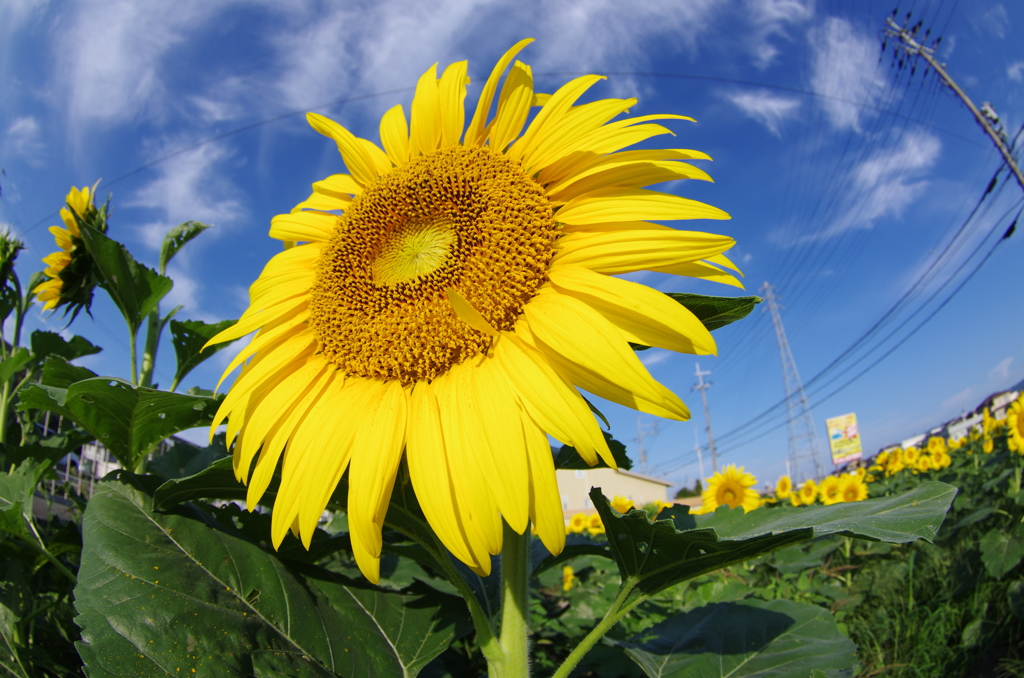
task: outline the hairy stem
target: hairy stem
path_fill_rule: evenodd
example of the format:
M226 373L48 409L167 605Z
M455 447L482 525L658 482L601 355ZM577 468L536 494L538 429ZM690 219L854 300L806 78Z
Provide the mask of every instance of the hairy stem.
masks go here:
M530 672L529 659L529 607L528 600L529 588L530 534L527 530L520 536L505 523L501 556L502 617L500 634L501 660L496 663L489 662L492 678L527 678Z

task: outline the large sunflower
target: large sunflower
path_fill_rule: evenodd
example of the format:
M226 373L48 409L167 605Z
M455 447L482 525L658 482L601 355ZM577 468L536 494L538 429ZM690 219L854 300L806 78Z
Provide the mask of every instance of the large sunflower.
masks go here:
M465 126L466 61L450 65L439 78L433 66L418 81L408 123L401 105L386 112L379 127L383 149L319 114L307 115L313 128L336 142L349 172L315 182L312 196L272 222L270 236L285 243L250 289L250 307L235 326L214 338L212 344L259 332L224 373L244 365L213 422L215 428L227 418L236 476L247 484L250 508L262 497L280 460L282 480L273 511L272 542L278 546L290 528L307 544L329 497L347 469L349 525L357 564L369 579L377 582L383 521L403 452L415 493L430 524L453 555L483 574L502 547L502 519L521 534L532 520L545 547L557 554L564 546L565 528L547 434L574 447L588 463L615 464L594 417L576 387L644 412L684 421L690 414L679 398L649 375L628 342L699 354L714 353L716 343L695 316L668 296L611 275L644 269L737 284L722 253L734 244L730 237L676 230L644 220L729 218L722 210L643 186L675 179L709 177L683 160L708 157L694 150L619 150L670 131L653 120L687 119L671 114L612 120L636 104L635 98L576 103L600 76L579 77L548 97L534 93L530 67L512 59L529 41L525 39L502 56L485 83L475 112ZM531 107L541 107L528 125Z

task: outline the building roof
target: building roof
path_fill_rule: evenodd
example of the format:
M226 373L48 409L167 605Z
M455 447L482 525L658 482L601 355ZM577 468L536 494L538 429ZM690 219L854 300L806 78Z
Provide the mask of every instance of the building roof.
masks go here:
M633 472L622 469L617 469L618 473L651 482L657 483L666 486L671 486L675 484L674 482L668 481L662 479Z

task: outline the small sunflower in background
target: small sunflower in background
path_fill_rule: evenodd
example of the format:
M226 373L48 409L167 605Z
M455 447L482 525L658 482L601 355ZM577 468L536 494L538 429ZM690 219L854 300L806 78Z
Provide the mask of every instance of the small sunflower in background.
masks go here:
M605 534L605 529L601 517L597 512L588 517L586 529L587 529L591 536L595 536Z
M952 464L952 459L947 449L933 454L932 455L932 461L934 469L938 470L946 468Z
M917 460L915 464L914 471L915 473L931 471L934 467L933 461L931 456L927 454L922 454Z
M921 450L915 446L907 447L903 452L903 463L910 468L915 468L918 460L921 455Z
M839 479L839 493L841 502L853 502L865 500L869 495L869 491L862 477L850 474L844 474Z
M947 449L946 441L943 437L933 436L928 439L927 448L928 453L933 455L937 452L945 452Z
M47 267L43 272L48 279L36 286L33 290L45 311L65 307L65 313L71 311L73 320L80 310L90 308L94 289L98 282L94 269L95 265L81 238L79 221L105 234L107 227L107 204L98 209L93 204L93 189L72 187L66 197L66 207L60 209L60 215L65 227L53 226L48 230L53 234L59 250L43 258Z
M573 533L581 533L586 529L588 520L587 514L577 513L570 518L568 529Z
M1024 456L1024 394L1021 394L1007 409L1007 413L1005 421L1006 428L1007 444L1010 450L1018 453Z
M720 506L727 505L731 508L743 507L745 512L753 511L762 505L757 490L750 489L758 483L755 476L744 471L744 467L737 468L734 464L730 464L723 471L716 473L706 481L707 488L702 494L703 504L699 512L706 513L712 512Z
M723 253L735 243L727 236L673 229L649 220L728 219L725 211L646 186L684 178L708 180L707 174L685 161L709 158L703 152L675 149L622 150L672 130L654 121L690 120L677 114L621 118L637 99L579 100L602 76L581 76L549 95L535 93L531 67L514 58L531 40L521 41L504 54L487 78L472 116L466 112L467 62L431 68L418 80L408 119L400 104L386 112L380 122L380 146L315 113L306 117L314 129L336 143L348 171L317 181L309 198L271 221L270 235L284 245L250 289L250 305L236 325L213 338L214 344L258 333L224 373L243 367L214 419L211 433L226 420L236 479L248 484L247 505L254 509L280 464L280 486L272 513L271 542L278 548L290 529L308 546L319 518L343 474L349 474L348 517L356 563L369 581L378 582L383 522L401 461L406 460L413 489L428 522L450 552L482 576L490 572L491 555L502 552L503 522L520 535L532 521L544 545L555 554L565 546L564 520L547 435L574 447L589 464L616 465L594 416L576 387L649 414L687 421L690 412L678 396L650 376L629 343L703 355L716 353L714 338L695 315L667 295L615 275L644 270L701 278L742 287Z
M563 592L567 592L571 590L576 579L573 567L569 565L563 566L562 588Z
M626 514L632 509L636 508L634 502L628 498L620 496L615 496L613 500L610 503L613 509L622 514Z
M813 479L807 479L800 487L798 493L798 497L801 505L810 505L814 503L818 497L819 492L819 488Z
M787 475L783 475L778 480L775 487L775 495L778 499L783 500L788 499L791 495L793 488L792 479Z
M839 478L830 475L823 479L818 488L818 495L820 500L823 505L832 505L841 502L842 498Z

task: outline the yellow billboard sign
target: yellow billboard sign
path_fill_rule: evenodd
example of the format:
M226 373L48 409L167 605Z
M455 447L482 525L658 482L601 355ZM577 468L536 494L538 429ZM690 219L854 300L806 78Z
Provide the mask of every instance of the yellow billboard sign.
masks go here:
M852 461L862 459L862 448L857 421L855 413L850 413L825 420L828 433L831 454L834 465L840 466Z

